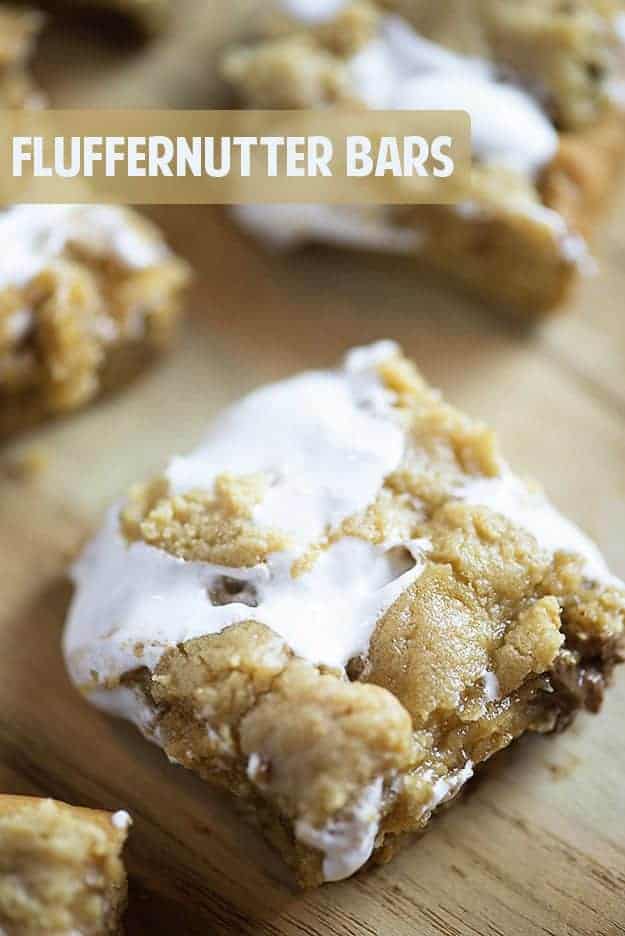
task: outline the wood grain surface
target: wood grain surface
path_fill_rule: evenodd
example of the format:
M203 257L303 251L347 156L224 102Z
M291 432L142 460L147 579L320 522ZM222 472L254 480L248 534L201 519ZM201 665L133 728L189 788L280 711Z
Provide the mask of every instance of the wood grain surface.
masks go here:
M106 504L130 483L159 469L171 452L189 449L221 406L257 384L309 366L332 364L346 347L385 336L396 337L452 402L497 426L509 458L520 470L541 478L554 500L600 543L616 572L625 577L625 196L620 195L595 243L602 275L584 282L564 314L530 333L417 275L408 262L315 250L289 257L267 255L236 230L221 209L180 207L152 210L176 247L192 261L198 273L189 322L174 355L127 391L68 421L38 431L0 454L3 466L35 447L47 455L47 469L27 482L0 473L0 790L50 795L82 805L128 809L135 819L127 855L132 882L127 934L229 934L263 936L612 936L625 933L625 766L624 733L625 673L620 674L600 717L582 717L567 734L553 738L527 738L492 762L462 802L433 821L429 832L386 867L312 893L298 893L277 857L236 817L228 801L212 794L195 776L171 765L129 726L109 720L78 698L65 677L59 643L69 592L63 573L69 557L96 523ZM216 101L215 50L252 23L262 3L184 1L175 4L177 14L170 34L147 48L133 47L109 36L55 27L47 33L37 68L56 104L203 106Z

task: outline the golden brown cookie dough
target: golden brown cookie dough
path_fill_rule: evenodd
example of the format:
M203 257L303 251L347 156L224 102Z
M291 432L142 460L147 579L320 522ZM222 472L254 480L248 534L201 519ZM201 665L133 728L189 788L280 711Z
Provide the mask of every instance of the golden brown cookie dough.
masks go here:
M166 481L159 479L135 489L121 519L125 534L130 541L139 539L156 545L183 559L205 561L226 566L238 566L251 567L265 560L271 553L287 548L289 539L277 532L259 529L253 520L253 509L266 495L267 483L262 475L239 477L223 475L216 479L214 493L198 492L170 497Z
M191 275L187 264L168 251L159 230L132 210L113 206L18 205L0 209L0 440L46 420L76 410L106 392L121 387L153 361L172 343L181 310L181 297ZM38 15L0 9L0 96L4 107L39 107L44 100L33 92L25 73L25 64L41 20Z
M127 883L121 855L130 822L126 812L111 813L69 806L53 800L22 796L0 795L0 931L7 936L67 936L71 933L79 933L83 936L116 936L121 933L121 920L126 901Z

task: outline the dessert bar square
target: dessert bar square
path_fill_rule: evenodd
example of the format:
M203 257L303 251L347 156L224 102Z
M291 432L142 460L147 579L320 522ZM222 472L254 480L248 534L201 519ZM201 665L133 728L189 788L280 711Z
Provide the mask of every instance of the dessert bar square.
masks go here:
M59 416L79 408L109 389L119 387L156 357L172 340L180 310L180 297L189 275L187 265L170 252L159 232L133 211L113 206L18 205L0 212L0 439L52 417Z
M130 822L128 814L122 811L112 813L69 806L53 800L0 794L0 931L7 936L50 936L54 934L82 933L86 936L117 936L121 931L121 919L126 902L127 882L121 855Z
M542 0L517 3L506 0L469 0L461 5L445 0L389 0L385 3L357 2L317 4L312 0L286 0L283 5L292 16L277 20L271 36L230 50L224 56L223 71L240 102L249 107L278 108L370 107L376 109L465 109L472 115L474 162L470 193L458 206L343 207L316 205L243 206L234 213L241 223L267 241L286 248L317 241L414 255L421 266L437 270L483 297L532 317L556 307L564 298L579 272L593 267L586 242L598 212L614 185L625 155L624 71L625 67L625 13L617 0L578 0L565 4Z
M94 705L131 721L175 762L193 770L212 785L230 791L308 887L348 877L370 861L387 861L407 834L423 829L439 807L452 801L483 763L525 732L552 732L566 727L579 709L598 710L614 665L623 659L625 586L609 572L595 544L555 510L537 486L519 479L505 462L491 430L445 403L391 341L351 351L339 369L308 372L260 389L225 411L192 454L174 458L160 477L139 485L109 511L105 524L74 568L75 592L64 636L64 654L72 681Z

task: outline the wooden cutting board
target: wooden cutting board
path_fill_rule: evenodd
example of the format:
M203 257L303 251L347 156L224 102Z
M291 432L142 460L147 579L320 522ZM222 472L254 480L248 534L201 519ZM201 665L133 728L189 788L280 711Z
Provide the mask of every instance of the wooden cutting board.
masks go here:
M428 834L387 867L311 893L297 893L279 860L234 814L228 802L210 793L195 776L171 765L130 727L107 719L78 698L65 677L59 643L69 592L63 576L68 557L93 527L107 503L133 481L160 469L169 453L191 447L217 409L251 387L308 366L332 364L347 346L388 336L397 338L453 402L496 425L512 463L542 480L556 502L601 544L616 573L625 574L625 199L619 197L596 245L602 275L585 282L563 316L530 333L418 276L407 261L379 260L317 249L292 257L268 256L235 229L220 209L180 207L153 211L178 250L191 259L198 273L189 323L174 356L130 389L69 421L41 430L2 452L3 464L35 448L47 455L47 469L29 481L0 478L0 788L7 792L44 794L85 805L129 809L135 819L127 855L132 880L128 934L242 934L310 936L614 936L625 933L625 755L623 729L625 673L621 673L600 717L582 717L565 736L526 739L488 766L478 784L459 805L435 820ZM56 28L46 37L37 66L56 104L203 106L216 101L215 50L252 21L260 3L205 3L180 0L171 34L143 50L88 33Z

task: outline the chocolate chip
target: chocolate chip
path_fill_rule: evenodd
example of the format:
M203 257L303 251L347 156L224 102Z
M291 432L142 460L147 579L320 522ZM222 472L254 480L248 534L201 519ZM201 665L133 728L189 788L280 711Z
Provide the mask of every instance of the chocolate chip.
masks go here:
M258 598L256 589L251 583L227 576L220 576L214 580L213 584L208 593L212 605L217 606L221 606L236 603L244 604L250 607L258 607Z

